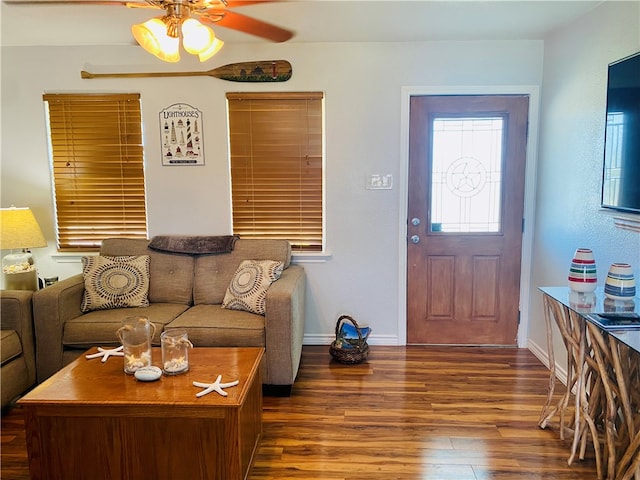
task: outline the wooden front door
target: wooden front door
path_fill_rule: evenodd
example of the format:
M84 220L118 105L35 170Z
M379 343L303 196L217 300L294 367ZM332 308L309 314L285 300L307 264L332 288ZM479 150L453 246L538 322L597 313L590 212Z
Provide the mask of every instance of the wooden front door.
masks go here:
M519 318L519 294L528 111L528 95L452 95L430 96L412 96L410 102L407 294L407 340L409 344L515 345Z

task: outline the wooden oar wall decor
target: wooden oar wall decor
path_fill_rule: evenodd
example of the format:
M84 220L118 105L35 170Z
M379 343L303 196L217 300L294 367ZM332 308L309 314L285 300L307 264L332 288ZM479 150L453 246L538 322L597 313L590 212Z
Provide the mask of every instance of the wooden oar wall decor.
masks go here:
M135 78L168 77L207 76L235 82L261 83L272 82L284 82L290 79L292 75L292 67L289 61L283 60L273 60L269 61L260 61L233 63L225 65L206 71L178 72L158 72L124 73L91 73L87 71L81 71L81 76L83 79L106 78Z

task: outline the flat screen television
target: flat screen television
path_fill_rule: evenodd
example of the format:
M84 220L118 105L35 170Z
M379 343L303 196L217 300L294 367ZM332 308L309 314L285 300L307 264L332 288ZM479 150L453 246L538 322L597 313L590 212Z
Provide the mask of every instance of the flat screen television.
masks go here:
M640 214L640 52L608 65L608 74L604 161L601 204L605 208Z

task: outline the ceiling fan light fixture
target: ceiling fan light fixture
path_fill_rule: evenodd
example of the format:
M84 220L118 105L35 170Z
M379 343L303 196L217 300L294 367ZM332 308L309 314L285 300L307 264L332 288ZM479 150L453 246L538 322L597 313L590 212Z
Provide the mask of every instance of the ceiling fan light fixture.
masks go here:
M146 51L167 62L178 62L180 58L179 53L179 38L170 37L167 33L167 26L162 18L153 18L141 24L136 24L132 26L132 33L139 45L143 47Z
M156 56L162 60L173 63L180 61L179 46L179 39L177 38L168 37L162 40L161 45L161 50Z
M210 48L215 39L215 35L213 31L210 27L204 25L194 18L188 18L182 22L182 28L183 46L186 51L191 54L196 55Z
M224 45L224 41L223 41L216 37L211 44L207 50L203 51L198 54L199 60L201 62L205 62L216 54Z
M147 51L155 55L160 48L160 37L166 34L166 27L163 21L159 18L153 18L143 23L134 25L131 27L132 33L137 42Z

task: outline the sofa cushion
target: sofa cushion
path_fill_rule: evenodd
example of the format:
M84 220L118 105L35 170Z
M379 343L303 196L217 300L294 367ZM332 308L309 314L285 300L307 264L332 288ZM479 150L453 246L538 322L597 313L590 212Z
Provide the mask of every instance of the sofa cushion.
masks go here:
M1 365L4 365L10 361L18 357L22 354L22 347L20 338L15 330L0 330L0 353Z
M93 346L106 346L119 345L120 342L116 335L116 331L122 326L122 320L130 316L142 315L147 317L156 327L156 333L153 340L153 344L159 344L159 337L165 326L189 308L186 304L174 304L158 303L142 308L132 308L101 310L90 312L70 320L65 323L63 334L63 343L64 347L83 348L89 348Z
M116 238L103 239L101 246L100 254L113 256L130 255L150 255L150 270L149 299L150 303L182 303L187 305L192 303L194 268L194 257L190 255L173 254L158 252L148 248L149 241L144 239Z
M291 257L291 244L286 240L267 239L263 240L253 239L244 239L240 238L236 242L232 252L228 254L216 255L201 255L196 257L194 282L193 286L194 304L221 304L233 277L241 262L248 259L259 260L271 260L283 262L285 269L290 265Z
M82 257L84 285L84 293L81 308L83 312L106 309L133 307L145 307L149 305L148 295L149 289L149 256L118 256L114 257L100 256Z
M244 260L240 265L234 275L230 283L223 301L222 307L227 309L247 311L256 314L261 315L265 315L265 300L267 291L273 282L277 281L281 276L284 263L270 260L255 261L253 260Z
M213 347L222 346L247 347L265 347L265 317L242 311L222 309L220 305L196 305L181 315L164 328L168 330L174 328L182 328L187 331L188 337L195 347L209 346Z

